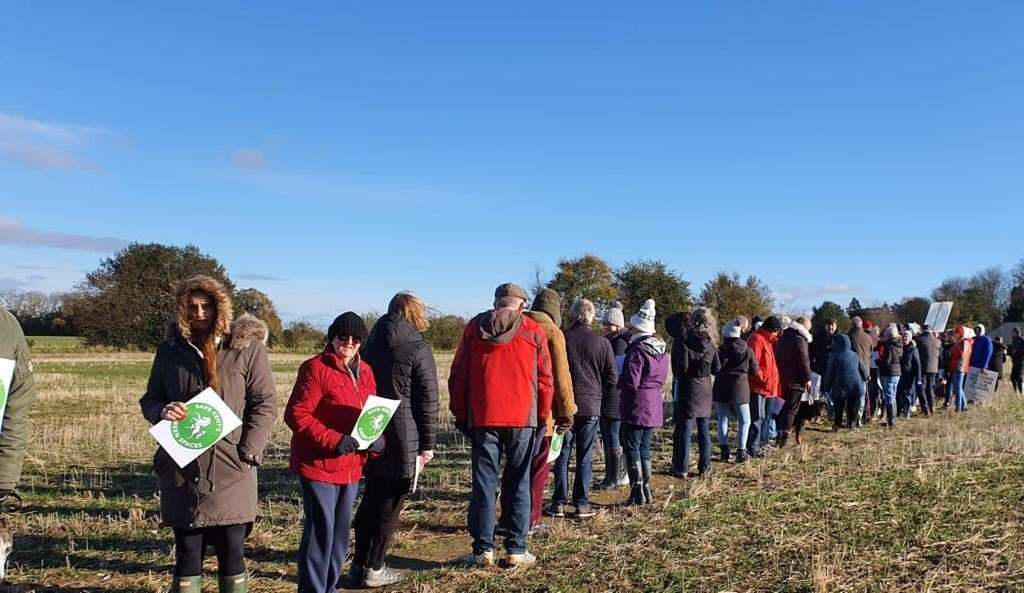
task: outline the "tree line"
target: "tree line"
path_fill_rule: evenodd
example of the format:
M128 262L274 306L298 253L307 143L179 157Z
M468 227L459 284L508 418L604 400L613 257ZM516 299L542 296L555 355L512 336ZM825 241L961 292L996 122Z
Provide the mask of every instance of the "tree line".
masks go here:
M233 294L236 315L248 312L268 323L272 347L315 351L323 344L324 330L304 320L283 324L269 295L254 288L238 288L219 261L193 245L179 246L137 242L102 260L72 291L66 293L0 292L0 304L17 317L27 335L80 335L87 344L126 348L153 349L163 338L175 305L174 290L178 281L201 273L217 279ZM748 318L779 312L768 285L756 276L719 272L694 295L689 282L666 262L655 259L632 260L617 268L593 253L558 260L553 273L548 278L538 266L527 285L533 295L547 287L561 294L564 323L571 324L569 310L574 299L591 299L601 313L619 301L627 318L649 297L657 302L659 331L664 334L663 319L671 312L690 310L698 305L710 308L721 322L743 315ZM820 327L826 319L835 319L844 330L855 315L883 326L893 322L923 323L932 302L954 301L950 323L994 327L1005 321L1024 321L1024 259L1008 272L996 267L945 279L927 296L912 296L895 303L865 308L856 297L845 308L830 300L812 308L812 322ZM434 311L424 337L437 350L455 349L466 320L460 316ZM363 315L370 326L381 314L369 312Z

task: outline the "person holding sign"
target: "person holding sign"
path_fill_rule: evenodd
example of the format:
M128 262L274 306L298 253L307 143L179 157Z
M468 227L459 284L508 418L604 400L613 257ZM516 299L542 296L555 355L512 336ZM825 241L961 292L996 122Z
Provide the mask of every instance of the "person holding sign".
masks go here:
M0 425L0 508L8 498L16 503L20 500L15 491L21 476L26 447L26 440L29 422L28 411L36 396L30 353L25 337L17 319L5 309L0 308L0 417L3 421Z
M248 590L243 545L255 519L257 506L257 468L276 419L275 386L265 347L268 331L266 324L250 315L244 315L232 324L232 305L229 293L221 283L204 275L178 283L176 317L169 325L167 337L157 348L145 394L140 399L142 414L152 425L164 420L174 423L175 442L184 448L204 449L203 453L181 468L161 446L156 452L153 465L158 476L162 522L175 530L175 565L172 592L200 591L204 547L213 546L218 558L220 593L240 593ZM208 388L213 390L242 422L241 426L225 435L217 428L225 429L213 406L202 404L187 406L190 399Z
M399 405L384 434L388 445L381 457L369 461L365 467L365 490L355 518L355 550L350 571L351 581L367 587L377 587L395 584L402 576L384 565L384 559L407 495L411 492L416 475L433 457L438 418L438 394L437 371L432 349L420 334L429 327L425 303L412 294L402 292L394 296L389 304L387 313L377 321L361 351L363 358L372 368L380 397L399 400Z
M284 421L292 431L290 469L299 476L303 502L304 520L298 555L298 593L334 593L339 583L342 565L347 555L353 505L366 460L384 451L384 438L378 438L362 451L360 440L353 436L365 404L377 390L372 368L357 355L369 332L364 320L354 312L346 312L335 319L329 327L323 352L300 365L294 387L285 410ZM368 414L366 432L376 434L384 430L391 413Z

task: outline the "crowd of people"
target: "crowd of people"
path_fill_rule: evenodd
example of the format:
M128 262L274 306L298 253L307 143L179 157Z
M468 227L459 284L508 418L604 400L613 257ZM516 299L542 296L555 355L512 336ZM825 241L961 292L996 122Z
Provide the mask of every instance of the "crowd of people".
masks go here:
M543 516L585 519L596 514L590 503L591 491L628 488L627 505L643 506L654 502L652 440L665 421L665 388L671 391L672 457L667 473L679 479L699 479L713 470L711 419L715 413L720 462L742 464L800 440L805 423L826 413L834 432L878 421L892 428L899 418L934 414L938 405L961 414L967 409L965 378L971 367L993 370L1001 380L1006 357L1011 358L1013 391L1021 394L1024 340L1016 329L1011 344L988 338L984 327L957 327L941 333L913 325L880 327L854 316L849 332L841 333L836 319L826 319L814 332L809 318L776 316L730 319L721 324L707 307L669 315L663 320L671 345L657 334L657 303L649 299L627 319L621 303L612 303L599 321L595 304L581 297L570 305L570 319L563 322L561 296L552 289L541 289L529 306L525 289L508 282L495 289L493 307L473 317L465 327L448 375L449 411L469 445L472 481L467 524L473 543L465 562L478 566L528 567L536 562L527 541ZM360 316L348 311L331 322L322 352L301 364L283 418L291 430L290 469L298 476L304 517L298 553L298 590L303 593L328 593L343 584L380 588L404 578L384 562L404 504L422 468L433 460L439 421L438 374L432 350L421 334L428 326L426 306L418 297L405 292L393 296L386 313L370 329ZM149 423L184 420L188 400L209 386L242 421L242 425L182 468L160 447L154 456L163 525L173 528L175 563L172 592L201 592L203 557L209 547L217 554L220 593L248 591L244 544L257 515L257 472L276 419L276 392L266 348L268 326L248 313L234 320L230 294L218 281L200 275L179 284L168 333L156 353L140 410ZM23 414L34 397L28 349L15 320L5 312L0 318L0 356L17 362L0 440L0 500L14 491L24 454ZM382 436L367 446L352 435L358 417L371 394L399 401ZM603 475L595 481L593 466L598 441L602 449ZM353 527L356 541L347 573L343 572ZM690 473L693 435L697 445L696 475ZM551 499L543 498L553 474ZM506 552L498 558L498 537Z

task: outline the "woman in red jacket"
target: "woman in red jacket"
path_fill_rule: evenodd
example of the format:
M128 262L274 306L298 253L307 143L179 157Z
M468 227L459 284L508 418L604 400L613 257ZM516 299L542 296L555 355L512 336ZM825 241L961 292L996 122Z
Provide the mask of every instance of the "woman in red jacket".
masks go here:
M358 441L350 435L367 397L375 393L376 387L371 369L357 354L368 333L366 323L355 313L347 312L334 320L329 328L324 352L301 364L293 391L285 411L285 421L292 431L290 467L300 478L305 518L298 559L298 593L334 593L347 552L353 504L367 456L379 454L384 448L383 439L379 439L366 450L358 450Z

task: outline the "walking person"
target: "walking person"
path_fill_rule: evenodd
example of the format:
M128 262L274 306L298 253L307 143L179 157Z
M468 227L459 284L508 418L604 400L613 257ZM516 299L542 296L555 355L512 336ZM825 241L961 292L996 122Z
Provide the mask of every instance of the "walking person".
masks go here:
M922 367L919 352L911 330L903 330L901 334L902 352L900 361L901 369L900 379L897 386L898 400L898 414L906 418L910 418L915 397L922 382Z
M548 339L540 325L523 313L527 296L525 290L509 282L495 289L494 309L477 314L466 326L454 358L449 379L450 409L458 429L466 434L471 443L472 488L468 514L468 528L473 539L472 554L467 560L478 566L494 565L495 559L495 517L500 463L504 460L509 472L507 486L509 493L504 565L511 567L533 565L537 558L526 549L531 510L530 471L538 430L543 430L551 416L554 388Z
M630 342L625 355L623 372L619 375L620 404L623 426L623 437L627 460L627 471L631 487L628 503L634 505L650 504L654 500L651 488L651 445L654 431L662 426L664 418L662 390L667 377L669 363L666 343L655 335L656 306L654 299L647 299L638 312L631 317L629 322Z
M204 549L212 545L218 559L218 588L221 593L240 593L249 590L243 544L257 515L257 471L276 419L275 386L265 347L268 326L249 314L234 321L230 292L218 281L203 275L179 282L175 292L176 310L165 339L158 345L145 392L139 401L143 417L154 425L162 420L181 422L190 414L186 402L207 388L211 388L242 421L242 425L181 469L161 446L156 452L153 464L158 478L162 524L174 529L175 545L174 577L171 592L200 592Z
M594 332L592 328L596 313L594 304L586 299L577 299L570 308L574 324L566 333L566 346L574 396L577 409L571 431L566 434L561 453L556 461L555 484L552 506L564 504L568 501L568 470L572 453L576 454L576 469L572 489L572 499L576 518L587 518L595 515L589 504L589 498L592 475L592 456L603 398L610 390L617 389L618 375L610 342Z
M897 413L896 399L902 368L901 364L903 352L903 347L896 324L890 324L882 335L882 340L879 345L878 352L878 373L882 391L882 395L887 425L890 429L894 426Z
M735 419L737 422L735 463L741 464L748 460L747 443L751 422L749 376L757 373L757 363L748 345L741 337L744 319L736 319L724 325L722 331L723 342L719 349L720 371L715 375L713 387L713 398L717 411L720 458L723 463L729 461L730 453L728 436L730 420Z
M603 491L629 485L625 459L621 438L620 392L616 381L602 396L600 424L599 425L603 449L605 469L603 480L594 486L595 490ZM625 330L625 323L621 304L617 301L611 304L603 320L604 331L603 336L611 344L617 376L621 375L625 354L629 341L629 332Z
M431 346L424 341L422 334L429 326L426 307L423 301L412 294L404 292L395 295L389 303L387 313L374 324L361 351L361 356L372 370L379 397L399 400L399 404L383 435L386 447L380 457L368 461L364 468L364 492L354 520L355 534L355 550L350 569L351 583L373 588L396 584L403 576L385 565L385 559L405 501L419 472L433 459L438 420L438 388L436 364Z
M757 458L764 457L764 449L768 442L768 415L771 409L770 400L781 397L781 385L774 347L782 330L781 322L774 316L770 316L748 337L747 342L757 366L757 372L749 375L749 380L751 395L751 427L747 445L750 456Z
M374 375L370 367L358 354L369 333L364 320L354 312L347 312L335 318L328 328L324 351L301 364L284 415L285 422L292 431L290 469L298 476L302 495L304 520L298 555L298 593L333 593L339 585L342 565L347 557L353 506L367 457L381 454L386 440L381 436L365 450L359 450L360 443L351 434L366 401L377 389Z
M1015 393L1019 395L1024 393L1024 336L1022 336L1020 328L1016 327L1013 330L1013 338L1008 350L1012 366L1010 377L1012 386Z
M717 322L709 309L701 307L693 311L691 318L691 328L685 337L685 343L679 352L681 356L671 358L673 373L679 380L679 401L673 412L675 425L673 448L678 454L678 464L671 469L672 476L684 478L688 475L692 435L696 428L698 439L698 475L704 477L711 469L711 452L710 420L713 397L713 382L721 367L716 344L718 333ZM674 345L673 354L678 353Z
M833 432L837 432L842 425L845 413L846 428L852 430L857 424L859 403L863 398L866 382L869 377L869 370L863 361L851 347L851 341L848 335L839 334L834 337L828 364L822 383L822 388L830 394L835 412L833 419Z
M784 403L779 416L777 441L780 448L786 445L789 433L793 431L796 444L801 444L800 434L804 418L798 414L805 394L810 389L811 375L809 352L809 346L813 338L809 332L811 325L809 319L800 317L790 323L779 340L776 349L776 355Z
M22 475L29 425L29 410L37 397L30 351L22 329L15 316L5 309L0 308L0 357L14 361L14 370L5 408L3 412L2 432L0 430L0 511L8 500L16 505L20 504L21 498L16 489Z
M938 386L938 374L940 363L942 345L939 339L929 326L925 325L922 332L916 339L922 375L921 380L921 386L918 390L919 401L922 412L927 416L931 416L934 412L934 408Z
M954 402L954 408L956 412L966 412L967 402L964 386L966 375L969 370L973 347L973 330L961 325L955 329L954 336L955 342L951 350L949 367L950 377L950 393Z

